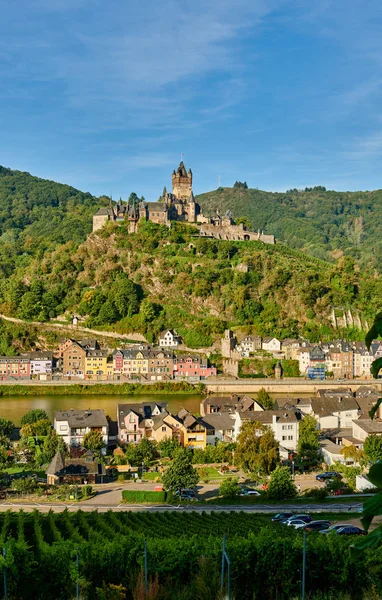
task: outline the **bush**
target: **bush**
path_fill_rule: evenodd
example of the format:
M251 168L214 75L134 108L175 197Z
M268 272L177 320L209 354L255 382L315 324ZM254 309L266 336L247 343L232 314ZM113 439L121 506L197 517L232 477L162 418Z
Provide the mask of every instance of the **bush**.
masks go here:
M221 484L219 488L219 495L225 498L236 498L240 493L240 487L238 481L239 481L237 477L229 477L224 480Z
M271 474L270 480L268 488L268 495L270 499L277 500L281 499L292 498L297 495L297 490L295 485L291 479L289 469L286 467L277 467Z
M93 491L93 489L91 485L87 484L82 487L82 493L84 497L87 497L91 495Z
M164 491L161 492L155 491L129 490L123 490L122 495L122 501L125 503L144 503L146 502L161 503L166 501L166 492Z
M26 494L35 492L38 486L38 485L34 478L29 477L27 478L18 479L13 481L12 482L12 489L20 493Z
M304 496L313 498L317 500L321 500L325 499L328 495L327 489L323 488L312 488L310 489L309 489L304 492Z

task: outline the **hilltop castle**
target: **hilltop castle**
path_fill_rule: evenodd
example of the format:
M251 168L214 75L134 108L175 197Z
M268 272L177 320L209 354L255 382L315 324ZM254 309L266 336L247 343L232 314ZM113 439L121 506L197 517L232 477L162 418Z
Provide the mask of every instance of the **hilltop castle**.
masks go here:
M199 226L200 236L226 240L259 240L265 243L274 244L275 240L274 235L264 235L260 230L256 233L248 231L243 224L236 225L229 210L222 218L217 211L213 217L204 216L199 205L196 201L192 189L193 175L191 169L187 171L182 160L176 170L172 174L172 192L167 192L166 186L157 202L140 201L138 205L130 205L121 201L115 205L110 200L110 206L99 209L93 217L93 232L103 228L108 221L120 222L129 222L128 229L131 234L137 231L138 223L143 220L170 226L172 221L189 222Z

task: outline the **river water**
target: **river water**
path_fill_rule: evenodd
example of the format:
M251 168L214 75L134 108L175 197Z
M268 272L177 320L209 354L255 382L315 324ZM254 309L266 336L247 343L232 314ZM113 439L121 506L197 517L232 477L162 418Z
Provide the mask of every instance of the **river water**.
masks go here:
M200 413L200 402L202 397L198 395L188 395L184 394L178 395L146 395L130 396L124 395L69 395L33 396L18 396L0 397L0 417L12 420L16 425L20 425L22 416L31 409L40 408L45 410L53 422L54 412L58 410L77 409L104 409L106 415L110 416L115 421L117 417L117 405L122 403L133 404L144 402L168 402L168 410L176 414L183 406L194 413Z

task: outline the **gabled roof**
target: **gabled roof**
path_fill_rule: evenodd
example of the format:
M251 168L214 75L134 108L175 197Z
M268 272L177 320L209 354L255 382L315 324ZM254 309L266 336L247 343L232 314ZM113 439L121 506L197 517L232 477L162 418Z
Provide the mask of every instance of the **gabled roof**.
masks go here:
M359 409L359 407L355 399L356 398L344 396L344 398L340 397L329 397L319 398L317 397L311 398L311 404L314 415L319 415L320 417L332 415L333 413L345 411L354 411Z
M47 476L48 475L53 475L59 472L63 469L65 465L65 461L63 453L59 450L57 450L57 451L46 471Z
M168 414L167 409L168 402L154 402L150 403L145 401L144 403L130 404L118 404L117 411L117 416L119 427L123 429L125 427L124 420L127 415L131 412L133 412L142 419L153 419L152 414L156 408L158 410L162 413Z
M371 395L379 395L374 386L370 386L362 385L357 389L356 394L356 398L365 398Z
M240 415L243 420L258 421L264 424L272 424L274 415L276 418L276 422L289 423L297 422L301 419L301 415L298 411L286 410L269 410L265 411L248 411L244 413L240 413Z
M55 421L67 421L70 427L108 427L108 422L103 409L75 410L71 409L66 411L56 411L54 415Z
M199 420L208 430L212 428L216 430L222 430L220 431L229 430L234 430L234 420L230 417L229 413L212 413L214 414L209 414Z
M353 420L353 424L354 423L359 426L362 430L369 434L382 434L382 421L378 421L369 419L359 419L357 420Z

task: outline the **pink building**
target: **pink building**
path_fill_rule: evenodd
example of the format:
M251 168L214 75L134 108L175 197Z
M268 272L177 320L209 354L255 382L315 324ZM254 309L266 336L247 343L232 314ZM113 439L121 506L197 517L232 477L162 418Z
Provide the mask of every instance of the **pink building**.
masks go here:
M196 356L184 356L175 358L174 359L174 378L177 379L189 377L196 377L200 379L204 379L210 376L216 376L216 367L209 366L207 359Z
M0 380L10 380L31 379L31 368L30 359L25 357L19 356L21 357L0 357Z

